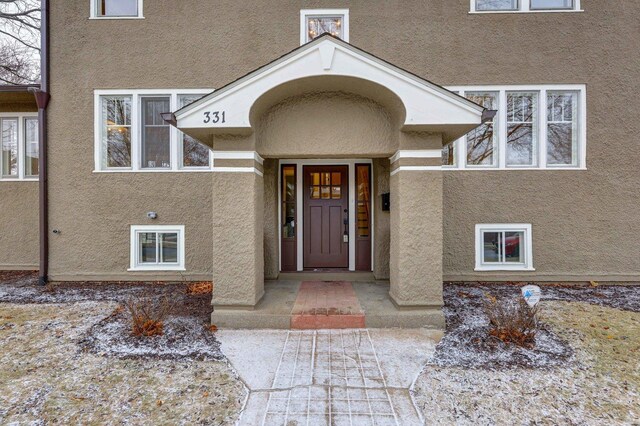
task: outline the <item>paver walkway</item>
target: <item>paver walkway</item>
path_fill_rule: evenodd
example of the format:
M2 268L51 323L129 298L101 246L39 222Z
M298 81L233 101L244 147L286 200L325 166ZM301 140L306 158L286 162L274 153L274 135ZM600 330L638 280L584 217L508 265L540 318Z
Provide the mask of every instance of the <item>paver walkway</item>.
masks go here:
M433 352L441 333L428 330L381 330L352 329L346 330L290 331L219 331L223 351L249 389L250 393L239 423L243 425L420 425L424 422L414 404L409 390L428 358Z
M365 316L351 283L347 282L313 282L309 281L301 283L292 312L291 323L291 329L330 329L363 328L365 324Z

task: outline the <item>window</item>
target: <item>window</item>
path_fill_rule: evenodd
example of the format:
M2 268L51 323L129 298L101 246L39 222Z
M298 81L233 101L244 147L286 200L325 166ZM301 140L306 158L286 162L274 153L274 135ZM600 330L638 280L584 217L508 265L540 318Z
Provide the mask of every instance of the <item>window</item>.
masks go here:
M470 12L486 13L507 12L505 13L524 12L554 12L581 11L580 4L580 0L471 0Z
M301 11L301 44L304 44L325 33L328 33L345 41L349 42L349 13L348 9L320 9L310 10L306 9Z
M209 148L198 141L180 132L162 119L161 113L174 111L202 97L206 91L200 90L96 90L95 94L96 110L96 126L95 171L144 171L148 172L177 171L202 171L211 170L212 164Z
M476 229L476 271L533 271L531 224L477 224Z
M156 271L160 270L173 271L185 270L184 235L184 226L158 225L131 226L131 261L130 270L152 270Z
M180 132L182 148L182 166L186 168L195 167L209 167L210 163L210 152L209 148L191 137ZM201 98L203 95L198 94L194 95L178 95L179 104L178 107L181 108L190 104Z
M92 0L91 7L91 17L104 19L107 18L125 19L129 18L142 18L143 0Z
M39 144L38 133L38 117L32 114L12 113L0 114L0 180L22 180L37 179L38 173Z
M539 169L586 169L586 89L584 85L573 85L567 86L551 85L549 86L484 86L464 88L456 87L451 90L489 109L493 109L498 111L493 120L480 126L462 138L450 144L443 149L443 164L449 169L512 169L516 168Z

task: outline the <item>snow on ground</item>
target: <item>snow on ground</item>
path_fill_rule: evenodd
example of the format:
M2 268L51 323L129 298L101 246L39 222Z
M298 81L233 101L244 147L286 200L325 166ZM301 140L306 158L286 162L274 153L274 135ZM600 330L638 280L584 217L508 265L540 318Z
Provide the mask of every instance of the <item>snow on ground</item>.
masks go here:
M123 359L82 351L77 342L85 337L92 326L111 314L118 304L109 302L84 302L64 304L0 304L0 420L0 424L41 424L48 423L71 424L193 424L234 424L247 393L228 363L211 360L201 361L186 358L180 360L149 358Z

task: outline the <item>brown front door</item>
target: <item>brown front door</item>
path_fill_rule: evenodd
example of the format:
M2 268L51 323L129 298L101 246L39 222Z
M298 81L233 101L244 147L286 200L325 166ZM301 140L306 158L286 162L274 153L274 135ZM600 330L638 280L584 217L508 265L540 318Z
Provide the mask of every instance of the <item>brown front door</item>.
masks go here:
M303 170L304 182L303 194L304 202L304 268L349 268L349 245L345 235L348 229L348 166L304 166Z

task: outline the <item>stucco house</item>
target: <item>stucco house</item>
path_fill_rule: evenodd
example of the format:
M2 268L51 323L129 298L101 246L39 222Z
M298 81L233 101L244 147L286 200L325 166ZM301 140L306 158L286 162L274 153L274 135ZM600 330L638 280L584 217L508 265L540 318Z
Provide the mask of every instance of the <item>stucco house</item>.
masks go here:
M442 326L442 288L445 281L596 281L621 283L640 280L640 169L639 119L640 61L636 44L640 29L640 4L591 0L499 0L206 2L193 0L68 0L44 3L42 86L0 88L0 122L3 148L0 170L0 269L40 269L41 281L214 281L212 322L225 326L286 327L302 282L335 281L353 283L367 326Z

